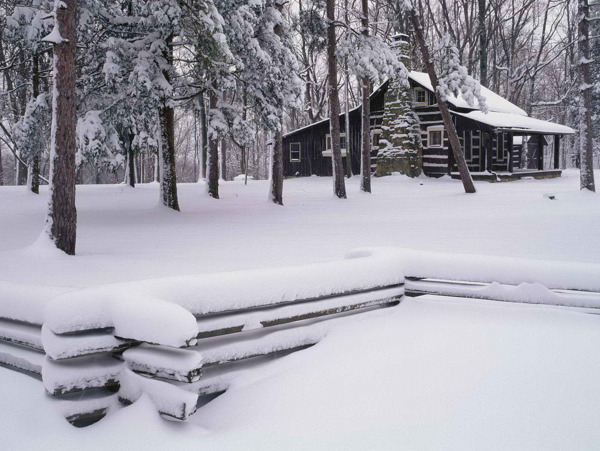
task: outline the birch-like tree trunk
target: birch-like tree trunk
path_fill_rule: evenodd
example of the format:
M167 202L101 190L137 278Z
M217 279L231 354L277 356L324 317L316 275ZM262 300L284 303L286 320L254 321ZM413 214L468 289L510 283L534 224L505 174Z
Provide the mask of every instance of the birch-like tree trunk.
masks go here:
M336 48L335 17L335 0L327 0L327 49L328 71L328 91L330 119L330 129L332 153L332 165L334 185L334 193L338 198L345 199L346 195L344 172L342 161L340 139L340 119L339 121L340 112Z
M75 65L77 30L77 0L55 0L55 30L48 41L53 43L53 84L50 172L50 195L46 223L46 232L57 248L70 255L75 255L77 216L75 201L76 137L76 69Z
M425 64L439 108L458 169L466 193L475 193L476 191L472 178L470 174L460 142L446 102L442 99L438 90L438 80L428 46L424 37L421 21L417 13L414 9L410 9L408 13L413 26L415 36Z
M579 18L578 27L578 37L579 65L581 78L580 87L579 127L580 143L580 189L586 189L590 191L595 191L595 185L593 167L593 152L592 141L593 137L592 122L592 91L593 85L590 68L591 62L589 48L589 5L588 0L578 0L578 14Z

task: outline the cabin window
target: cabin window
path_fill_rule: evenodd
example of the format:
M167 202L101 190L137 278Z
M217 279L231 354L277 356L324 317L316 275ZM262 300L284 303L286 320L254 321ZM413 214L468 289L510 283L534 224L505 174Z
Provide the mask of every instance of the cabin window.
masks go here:
M340 134L340 139L341 149L344 150L346 149L346 136L345 132ZM327 134L326 137L326 150L332 150L331 134Z
M414 96L415 104L418 105L427 105L428 101L427 100L427 93L424 89L420 88L415 88L414 92Z
M381 130L377 129L371 131L371 150L375 150L379 148L379 143L381 132Z
M301 159L301 143L295 142L294 143L290 143L290 161L293 162L299 162Z
M444 130L443 126L428 127L428 147L443 147L443 142Z

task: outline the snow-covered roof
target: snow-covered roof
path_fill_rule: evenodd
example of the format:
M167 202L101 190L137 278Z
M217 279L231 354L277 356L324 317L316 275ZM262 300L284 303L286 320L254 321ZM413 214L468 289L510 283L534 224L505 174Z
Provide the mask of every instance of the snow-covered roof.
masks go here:
M476 110L466 113L460 113L453 111L452 113L490 126L495 128L517 132L526 132L548 134L570 135L576 132L570 127L551 122L520 115L500 112L490 112L486 114L481 111Z
M494 112L509 113L523 116L527 116L527 113L523 110L494 92L482 86L481 89L481 93L486 100L486 104L490 112ZM428 74L423 72L414 71L410 71L409 76L410 79L427 89L433 92L433 88ZM448 100L454 107L479 110L478 104L471 105L464 99L460 93L458 96L450 96Z

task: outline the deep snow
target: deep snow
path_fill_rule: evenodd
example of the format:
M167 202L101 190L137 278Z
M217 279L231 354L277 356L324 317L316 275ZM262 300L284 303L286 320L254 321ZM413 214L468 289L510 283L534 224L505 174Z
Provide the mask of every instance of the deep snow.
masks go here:
M600 387L597 381L600 359L596 348L600 338L600 317L546 307L498 304L482 301L450 301L432 298L406 301L397 307L357 316L329 334L319 345L241 374L225 394L200 409L185 425L161 420L145 395L131 407L119 409L97 425L78 431L67 424L38 381L0 368L0 442L5 449L76 448L113 449L282 449L440 449L594 449L600 446L598 430ZM357 176L350 180L348 201L333 199L330 178L286 180L284 190L285 208L266 203L267 182L222 183L220 201L207 198L201 185L179 185L181 214L157 207L158 186L78 186L78 257L66 257L35 241L42 230L47 192L38 197L16 187L0 187L0 281L14 293L23 293L15 284L56 286L47 295L74 288L153 278L297 264L341 259L348 249L363 246L394 246L422 250L598 263L600 252L600 203L596 195L578 191L578 172L568 171L562 179L499 184L477 183L477 195L463 195L459 181L392 177L374 180L374 195L359 194ZM23 308L14 308L15 316L28 314Z
M578 191L579 172L569 171L561 179L513 182L500 184L477 183L477 195L464 195L459 181L389 177L375 180L372 196L358 192L358 176L349 180L349 199L342 201L333 198L330 178L287 179L284 188L284 208L267 203L268 182L233 182L221 184L221 200L208 199L201 184L179 185L181 214L157 206L159 188L154 184L138 186L134 189L122 185L80 186L77 192L78 220L77 258L58 255L34 243L42 230L46 204L47 190L37 197L21 187L0 187L0 280L19 283L80 287L150 278L307 263L341 259L348 249L364 246L397 246L415 249L560 260L598 262L600 253L600 201L596 195ZM543 196L549 193L557 195L554 201Z
M410 299L394 308L358 316L314 347L270 363L238 379L227 393L198 410L185 424L160 420L146 398L118 411L96 425L78 431L66 423L40 389L40 382L0 368L1 386L0 416L4 449L322 449L348 450L353 449L597 449L600 444L599 415L600 385L597 381L600 364L597 344L600 340L600 317L530 306Z

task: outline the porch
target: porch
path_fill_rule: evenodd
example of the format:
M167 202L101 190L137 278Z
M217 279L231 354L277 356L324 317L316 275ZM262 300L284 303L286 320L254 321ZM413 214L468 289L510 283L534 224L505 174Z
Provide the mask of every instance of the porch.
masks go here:
M559 178L562 174L562 169L556 169L540 170L534 169L517 169L512 172L505 171L499 172L471 172L472 179L476 181L501 182L505 182L528 178L541 179ZM450 176L454 179L460 179L460 174L457 172L452 172Z
M471 174L474 180L495 182L500 181L510 181L525 178L539 179L561 177L561 137L575 133L573 129L562 125L525 116L514 114L491 112L487 114L480 111L473 111L468 113L453 112L455 122ZM459 176L452 151L448 156L448 174L455 179Z

